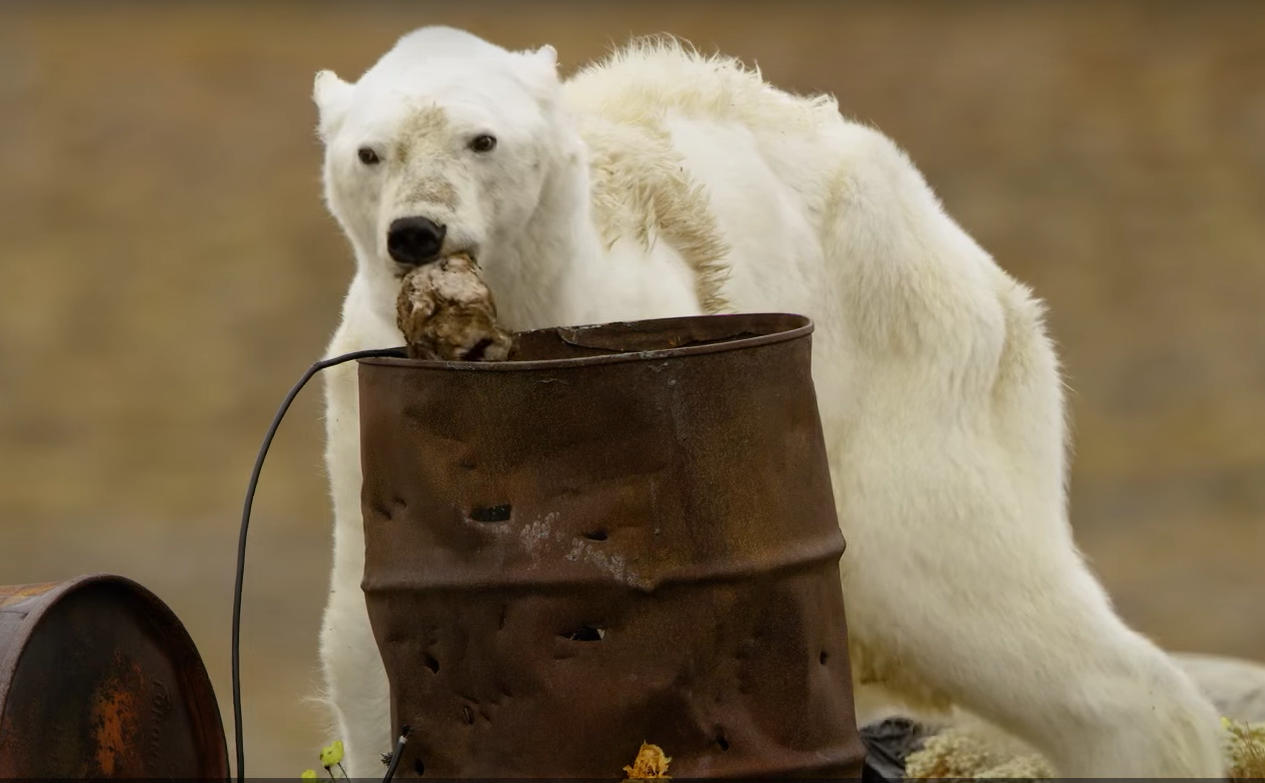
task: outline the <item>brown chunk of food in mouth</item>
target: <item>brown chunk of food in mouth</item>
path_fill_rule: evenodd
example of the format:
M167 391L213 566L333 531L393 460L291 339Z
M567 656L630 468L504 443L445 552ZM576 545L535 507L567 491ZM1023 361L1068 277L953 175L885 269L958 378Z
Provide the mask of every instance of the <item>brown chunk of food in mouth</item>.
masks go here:
M513 345L513 335L497 325L496 307L490 290L481 278L478 263L468 254L455 254L414 269L403 277L397 301L397 324L404 336L410 358L424 360L457 361L503 361L508 359Z

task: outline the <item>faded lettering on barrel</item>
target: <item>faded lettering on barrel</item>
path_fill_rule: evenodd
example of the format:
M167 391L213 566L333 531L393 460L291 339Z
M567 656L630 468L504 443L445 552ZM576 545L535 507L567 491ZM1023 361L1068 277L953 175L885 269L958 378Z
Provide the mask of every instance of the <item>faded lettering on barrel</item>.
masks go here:
M153 689L146 760L150 768L157 770L162 768L163 752L163 743L162 739L163 729L170 707L170 700L166 688L160 681L155 680L150 683Z

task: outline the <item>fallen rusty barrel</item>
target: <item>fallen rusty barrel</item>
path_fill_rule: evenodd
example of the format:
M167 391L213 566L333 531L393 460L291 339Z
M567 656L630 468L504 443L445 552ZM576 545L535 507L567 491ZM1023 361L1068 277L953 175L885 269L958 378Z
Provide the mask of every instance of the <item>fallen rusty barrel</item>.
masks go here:
M175 778L227 779L229 774L226 742L212 686L191 638L172 611L149 591L129 579L110 575L90 575L63 582L0 587L0 778L56 779L83 778Z
M574 777L621 779L645 740L670 755L672 777L859 776L865 753L855 725L838 559L843 551L810 369L811 321L791 314L692 317L539 331L522 334L511 362L447 363L391 358L362 359L359 369L366 563L363 583L371 624L389 676L394 729L412 728L396 774L445 778Z

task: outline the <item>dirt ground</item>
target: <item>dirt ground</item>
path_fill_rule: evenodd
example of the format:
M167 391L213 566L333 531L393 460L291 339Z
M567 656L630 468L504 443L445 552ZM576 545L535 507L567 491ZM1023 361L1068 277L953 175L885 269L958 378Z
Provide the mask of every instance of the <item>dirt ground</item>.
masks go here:
M668 31L758 63L767 77L789 90L834 92L845 113L876 125L904 146L963 225L1047 302L1068 377L1076 443L1070 502L1078 539L1130 622L1168 647L1265 658L1265 316L1265 2L657 3L124 3L47 2L0 5L0 584L64 578L92 571L123 572L158 592L189 626L214 677L230 737L228 670L232 574L240 503L255 451L276 405L330 335L352 266L345 243L321 202L311 78L322 67L353 79L406 30L427 23L455 23L513 48L553 42L567 71L632 34ZM243 635L249 773L285 777L314 765L323 734L318 713L302 701L317 684L315 641L327 572L330 519L321 469L319 395L314 387L293 407L264 470L251 540Z

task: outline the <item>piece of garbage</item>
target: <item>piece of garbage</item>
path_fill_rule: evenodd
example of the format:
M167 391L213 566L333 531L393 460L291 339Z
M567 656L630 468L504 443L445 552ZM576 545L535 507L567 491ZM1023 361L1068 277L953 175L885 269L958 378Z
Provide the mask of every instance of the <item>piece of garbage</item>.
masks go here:
M408 354L413 359L447 361L467 360L500 361L507 360L514 343L512 335L498 326L496 306L490 290L482 279L477 261L467 254L458 253L415 268L403 277L397 301L397 325L405 337Z
M632 765L622 767L628 776L627 780L664 779L671 779L667 772L671 760L660 747L643 741L636 757Z

